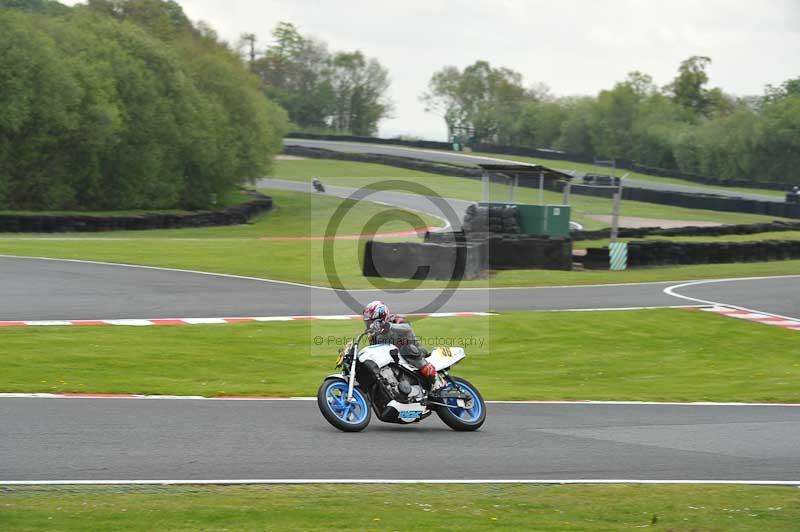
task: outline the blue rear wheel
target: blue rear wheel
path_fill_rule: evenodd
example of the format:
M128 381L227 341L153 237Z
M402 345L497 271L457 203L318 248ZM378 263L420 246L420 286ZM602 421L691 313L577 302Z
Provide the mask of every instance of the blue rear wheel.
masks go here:
M371 417L371 412L367 398L357 386L353 390L352 401L347 400L348 383L339 379L327 379L319 389L317 397L318 406L322 414L328 422L338 429L347 432L357 432L362 430L369 424Z

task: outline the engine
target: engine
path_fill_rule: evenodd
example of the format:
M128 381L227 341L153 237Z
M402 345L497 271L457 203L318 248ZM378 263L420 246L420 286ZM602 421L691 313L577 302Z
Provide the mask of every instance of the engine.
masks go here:
M417 402L423 395L423 389L408 374L396 366L390 365L381 368L379 374L388 394L394 399L400 402L404 403Z

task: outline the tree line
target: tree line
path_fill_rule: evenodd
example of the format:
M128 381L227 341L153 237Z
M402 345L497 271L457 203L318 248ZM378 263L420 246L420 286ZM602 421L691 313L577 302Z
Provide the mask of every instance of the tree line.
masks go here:
M243 65L237 54L205 24L192 24L176 2L159 0L89 0L88 4L69 7L49 0L0 0L0 208L42 210L196 209L208 207L231 188L268 172L272 155L279 152L287 126L286 112L263 96L260 81Z
M375 59L366 57L361 51L329 51L327 43L309 35L302 35L294 24L281 21L271 33L272 42L262 49L258 49L258 37L253 33L241 35L239 47L251 70L260 78L265 95L285 108L295 129L308 130L321 130L367 136L376 133L380 121L390 115L393 106L386 94L390 84L388 70Z
M388 69L360 51L330 51L327 44L284 21L277 25L263 48L255 34L243 34L237 49L222 41L208 24L191 22L175 0L92 0L71 8L53 0L0 0L0 209L60 210L193 209L209 207L230 188L266 174L287 129L372 135L393 110L387 94L390 83ZM752 97L734 97L708 85L709 57L694 56L681 63L673 81L658 88L649 75L637 72L594 96L557 97L543 84L527 87L520 73L479 60L463 69L447 66L435 73L421 99L429 111L441 114L451 133L479 142L553 149L589 157L627 159L646 165L724 178L792 182L800 178L800 77Z
M796 182L800 177L800 78L791 79L777 87L767 86L762 96L734 97L717 88L709 88L707 69L711 62L709 57L693 56L681 63L674 79L665 87L656 87L650 75L632 71L626 79L594 96L558 97L552 95L546 85L525 87L521 73L480 60L463 69L444 67L432 76L428 89L420 97L427 110L442 116L451 134L481 142L549 149L603 159L629 159L645 165L728 179L745 179L761 181Z

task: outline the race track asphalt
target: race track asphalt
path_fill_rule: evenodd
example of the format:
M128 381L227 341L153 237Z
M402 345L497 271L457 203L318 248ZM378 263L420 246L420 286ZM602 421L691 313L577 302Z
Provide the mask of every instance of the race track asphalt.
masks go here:
M210 480L299 479L471 479L494 480L571 479L627 479L800 481L800 407L760 406L489 404L487 422L478 433L455 433L434 416L415 426L386 425L374 420L363 434L340 434L322 418L314 401L285 401L281 402L93 399L5 399L0 401L0 482L28 480Z
M519 161L504 159L502 155L488 156L481 156L463 153L449 152L441 150L423 149L399 146L351 142L298 139L284 139L284 144L288 146L301 146L350 153L369 153L421 159L436 162L465 165L508 163L519 163ZM783 202L781 197L729 190L720 187L712 188L697 186L657 182L630 178L625 181L628 186L657 190L662 190L693 193L710 193L727 196L766 201ZM554 162L552 166L558 170L558 163ZM618 171L618 175L623 175L625 171Z
M703 304L665 294L664 290L679 283L675 281L656 283L539 288L515 288L393 291L375 290L341 291L261 280L138 267L52 260L0 257L0 321L124 319L323 315L358 314L362 305L375 299L384 299L405 313L432 312L622 308ZM681 295L744 306L751 309L777 313L796 318L800 317L800 276L795 276L692 285L677 291ZM355 302L350 308L344 295L350 295ZM440 295L445 300L440 305L435 302Z
M419 211L441 219L443 226L457 231L461 229L461 223L468 207L476 202L447 198L435 197L391 191L364 191L368 196L363 198L364 201L376 202L414 211ZM262 179L257 182L257 186L261 188L284 190L298 192L315 193L309 183L277 179ZM360 190L350 187L326 185L325 196L333 196L341 198L361 197L356 195Z

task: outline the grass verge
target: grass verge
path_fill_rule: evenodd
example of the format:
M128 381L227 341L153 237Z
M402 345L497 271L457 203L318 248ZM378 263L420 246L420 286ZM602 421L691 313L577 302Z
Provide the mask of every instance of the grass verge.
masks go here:
M689 310L652 310L605 313L512 313L491 317L431 319L416 320L414 330L427 348L441 344L466 345L469 356L455 371L477 384L488 400L611 400L800 402L800 345L797 332ZM164 394L216 396L232 395L313 396L323 377L331 372L338 347L358 332L359 323L325 321L204 326L137 328L133 327L19 328L0 330L0 367L0 392L63 392Z
M790 487L661 485L657 486L619 485L474 485L356 486L311 485L307 486L113 487L0 488L0 525L7 530L86 530L87 525L96 530L359 530L497 530L600 531L646 528L675 531L795 531L800 520L800 490Z

